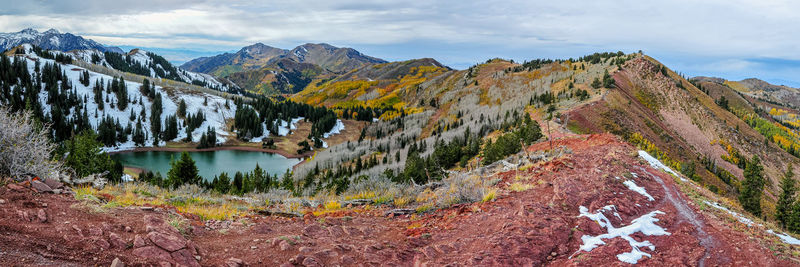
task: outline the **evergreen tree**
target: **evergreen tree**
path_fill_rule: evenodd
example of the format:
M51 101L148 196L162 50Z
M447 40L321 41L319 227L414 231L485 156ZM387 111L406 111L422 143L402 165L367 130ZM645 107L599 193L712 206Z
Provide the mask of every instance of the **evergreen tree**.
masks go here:
M183 151L178 161L171 161L171 168L168 173L167 178L167 184L175 188L179 187L180 185L187 184L200 184L201 178L198 174L199 172L195 162L188 153L189 152Z
M794 174L792 165L790 163L784 176L780 183L781 193L777 202L776 205L775 217L782 227L786 228L788 226L791 219L791 211L792 205L795 201L795 195L796 191L795 182L793 178Z
M742 187L740 194L738 198L743 208L756 216L761 217L761 208L760 201L765 181L762 173L763 167L760 163L760 159L754 155L751 161L747 162L744 172L744 180L741 187Z
M185 102L182 98L181 100L178 107L177 114L178 117L185 118L186 116L186 111L187 107Z
M100 173L107 171L111 172L107 177L110 181L115 182L121 181L122 171L121 164L113 160L107 153L102 151L102 145L97 139L97 135L91 130L87 130L82 133L73 137L65 143L65 153L68 153L65 159L64 164L74 170L79 177L83 177L91 174Z

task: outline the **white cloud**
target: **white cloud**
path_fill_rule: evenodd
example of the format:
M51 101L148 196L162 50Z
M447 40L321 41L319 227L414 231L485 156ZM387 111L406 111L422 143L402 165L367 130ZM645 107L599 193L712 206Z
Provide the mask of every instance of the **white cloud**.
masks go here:
M0 5L11 8L0 12L0 31L7 32L29 27L43 29L52 28L84 35L109 44L172 48L222 47L218 50L228 50L257 42L289 48L304 42L328 42L335 45L350 46L421 44L409 57L438 56L424 53L433 44L439 49L462 44L485 47L484 51L459 51L473 56L476 62L491 57L490 52L522 59L537 57L575 57L598 50L644 50L648 52L683 56L687 61L696 56L710 56L734 60L744 58L775 58L800 59L800 50L795 48L800 38L800 16L796 15L800 2L782 0L762 1L730 0L692 1L688 0L656 1L623 0L571 1L462 1L458 0L436 1L314 1L308 0L286 1L158 1L150 0L124 1L78 0L52 2L40 0L28 1L0 0Z

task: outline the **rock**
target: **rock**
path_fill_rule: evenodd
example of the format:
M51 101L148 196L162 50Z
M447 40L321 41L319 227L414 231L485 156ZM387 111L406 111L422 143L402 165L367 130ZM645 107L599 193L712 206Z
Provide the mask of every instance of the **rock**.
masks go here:
M144 238L143 239L140 235L136 235L134 238L134 242L133 243L135 248L143 247L146 246L146 242Z
M122 249L126 249L128 246L128 242L115 233L110 233L109 235L109 239L112 246L116 248Z
M314 256L320 258L325 259L329 259L333 258L338 257L338 253L330 249L325 249L323 250L318 252L314 254Z
M6 200L2 199L0 199L0 204L5 204L6 202Z
M53 194L60 194L64 191L61 189L54 189L52 190Z
M163 261L159 263L159 266L164 267L170 267L172 266L170 262L164 261Z
M7 185L7 187L11 190L21 192L25 190L26 189L22 186L15 184L12 183Z
M138 257L146 259L162 261L167 262L172 261L170 254L166 251L156 246L144 246L146 247L137 248L133 250L132 254Z
M228 258L225 263L227 267L239 267L244 266L244 262L240 259L236 258Z
M37 219L38 217L39 222L44 223L47 221L47 215L44 209L39 209L37 215Z
M355 264L355 260L352 256L348 255L343 255L340 259L341 264L344 266L351 266Z
M146 206L142 206L144 207L140 207L140 210L147 211L153 211L154 208L152 207Z
M119 258L115 258L112 262L110 266L111 267L125 267L125 263L120 260Z
M97 237L102 235L103 234L103 230L96 226L93 225L89 227L88 231L90 235L90 236L94 236Z
M251 246L250 249L253 250L258 249L258 247L256 246Z
M183 248L186 246L186 242L178 237L168 235L157 232L151 232L147 235L149 240L159 247L170 252L173 252Z
M132 232L132 228L129 226L125 226L125 232Z
M108 242L104 239L97 239L94 243L100 248L103 250L106 250L110 248L111 246L109 242Z
M286 240L282 240L279 244L280 249L281 251L285 251L291 248L291 244L289 244Z
M305 236L313 237L318 235L322 233L323 229L322 227L316 224L311 224L303 229L302 231Z
M309 247L303 246L302 246L297 250L301 253L309 253L313 252L313 249Z
M323 266L316 258L312 257L305 257L305 259L303 259L302 264L307 267L310 267Z
M53 178L48 179L44 180L44 183L50 187L52 189L59 189L63 187L63 184L55 179Z
M183 266L200 267L200 265L189 250L187 249L181 249L179 250L171 253L172 258L174 259L176 264L179 266Z
M403 215L412 214L416 212L416 210L412 209L395 209L388 211L383 215L386 216L394 216Z
M37 180L33 180L32 182L31 180L31 185L37 192L44 193L48 193L52 192L52 188L51 188L46 184L42 182Z

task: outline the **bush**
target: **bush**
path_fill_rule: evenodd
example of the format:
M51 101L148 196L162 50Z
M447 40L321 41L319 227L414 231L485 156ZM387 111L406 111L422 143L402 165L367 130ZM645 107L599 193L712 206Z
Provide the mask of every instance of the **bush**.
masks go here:
M0 176L8 176L17 180L21 179L26 175L31 175L41 177L49 177L61 170L61 163L49 159L55 147L48 139L49 130L47 126L38 126L32 119L30 112L12 114L5 108L0 108Z

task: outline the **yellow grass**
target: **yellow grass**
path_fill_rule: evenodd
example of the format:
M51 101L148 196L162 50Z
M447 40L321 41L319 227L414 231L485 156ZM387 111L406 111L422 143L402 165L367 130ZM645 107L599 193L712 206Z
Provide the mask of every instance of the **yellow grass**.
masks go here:
M526 191L535 187L535 185L516 182L509 186L509 188L511 191L518 192Z

